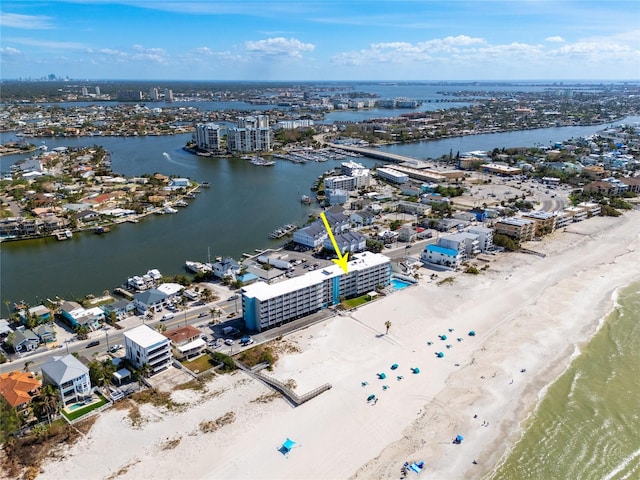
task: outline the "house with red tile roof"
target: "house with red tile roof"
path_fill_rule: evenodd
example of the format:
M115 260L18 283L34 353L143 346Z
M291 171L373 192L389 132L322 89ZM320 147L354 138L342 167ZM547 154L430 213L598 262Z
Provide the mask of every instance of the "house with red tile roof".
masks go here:
M11 406L19 410L26 408L33 398L38 392L41 386L41 382L36 378L32 372L14 371L6 373L0 374L0 393Z

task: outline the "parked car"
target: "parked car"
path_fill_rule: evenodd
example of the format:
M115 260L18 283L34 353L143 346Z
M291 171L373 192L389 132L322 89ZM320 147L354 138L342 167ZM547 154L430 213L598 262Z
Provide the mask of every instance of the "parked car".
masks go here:
M89 348L94 347L100 345L100 341L97 340L89 342L86 346L86 348Z
M239 295L237 294L235 294L231 296L226 300L231 301L235 300L239 298Z
M162 316L161 321L169 320L174 318L174 313L167 313Z
M250 337L243 337L240 341L241 345L246 346L250 345L254 343L254 340Z
M123 348L124 347L120 344L114 344L114 345L110 347L109 351L112 352L116 352Z
M208 315L208 313L206 312L202 312L198 315L198 319L199 318L207 317Z
M234 344L234 340L232 339L225 339L224 342L225 344L230 346Z

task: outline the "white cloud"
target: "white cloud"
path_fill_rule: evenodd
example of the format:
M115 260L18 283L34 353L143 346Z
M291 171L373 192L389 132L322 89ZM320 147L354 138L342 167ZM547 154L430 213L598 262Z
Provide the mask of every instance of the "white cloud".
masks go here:
M20 37L12 37L3 39L4 43L10 42L25 45L33 46L41 48L56 49L68 49L72 50L85 49L86 47L80 43L74 42L66 42L43 40L30 38Z
M37 16L6 13L0 12L0 27L8 27L26 29L50 29L55 27L51 23L51 17L45 16Z
M550 42L560 43L564 43L565 41L563 37L559 36L551 36L546 38L545 37L545 41Z
M0 54L9 56L13 56L20 55L21 51L12 47L0 47Z
M269 56L275 56L301 58L303 53L313 51L316 47L312 44L304 43L299 40L294 38L275 37L264 40L255 41L246 41L245 46L246 50L252 53Z

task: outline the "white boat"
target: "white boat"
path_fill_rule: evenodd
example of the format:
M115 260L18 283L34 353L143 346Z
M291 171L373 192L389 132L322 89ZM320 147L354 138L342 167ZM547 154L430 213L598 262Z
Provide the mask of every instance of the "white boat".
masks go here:
M70 239L71 237L72 239L73 234L71 230L70 229L66 229L64 232L65 236Z
M171 214L179 212L178 211L178 210L168 205L165 205L162 212Z
M186 261L185 263L185 267L190 271L197 274L198 273L210 273L212 270L211 266L207 264L195 261Z

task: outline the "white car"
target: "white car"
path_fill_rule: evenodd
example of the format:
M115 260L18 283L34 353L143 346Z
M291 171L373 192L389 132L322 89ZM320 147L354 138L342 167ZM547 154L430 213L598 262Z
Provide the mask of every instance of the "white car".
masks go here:
M234 344L234 340L232 339L225 339L224 342L225 344L230 346Z
M112 346L111 346L109 350L111 352L116 352L123 348L124 347L120 344L116 344Z

